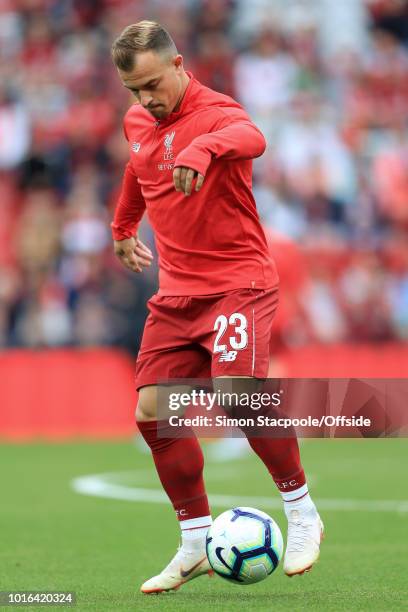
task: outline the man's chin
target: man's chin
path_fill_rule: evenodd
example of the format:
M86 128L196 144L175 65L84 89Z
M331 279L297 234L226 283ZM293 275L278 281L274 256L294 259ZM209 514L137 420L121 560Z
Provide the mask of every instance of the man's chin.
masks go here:
M162 119L167 117L169 113L162 107L160 107L156 109L148 109L149 113L156 119Z

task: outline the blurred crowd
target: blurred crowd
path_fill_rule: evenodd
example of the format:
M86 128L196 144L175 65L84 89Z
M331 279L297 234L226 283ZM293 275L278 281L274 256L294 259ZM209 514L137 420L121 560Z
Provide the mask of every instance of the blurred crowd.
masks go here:
M296 346L311 342L408 340L408 2L404 0L214 0L172 0L171 9L165 0L0 0L0 347L18 347L115 345L136 352L146 313L145 302L156 289L157 270L153 267L140 276L123 270L112 254L109 226L128 152L122 129L122 117L131 101L118 80L109 57L110 44L126 25L144 18L157 19L169 29L185 59L185 65L200 81L241 101L267 137L267 153L254 164L254 189L258 206L282 280L282 301L276 329L279 345ZM144 222L141 237L154 249L151 228Z

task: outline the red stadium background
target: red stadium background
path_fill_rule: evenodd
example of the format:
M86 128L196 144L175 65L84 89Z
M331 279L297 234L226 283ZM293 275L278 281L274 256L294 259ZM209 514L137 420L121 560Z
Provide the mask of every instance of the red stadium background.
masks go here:
M330 11L313 9L313 2L291 3L283 12L279 0L248 2L241 0L173 1L171 12L164 1L97 0L93 1L5 0L0 5L0 235L0 438L10 439L129 436L134 430L133 364L146 314L145 301L156 290L156 268L136 277L122 269L112 254L109 224L127 154L120 121L131 100L121 87L109 59L109 44L125 25L143 18L158 19L171 31L189 69L203 82L242 101L269 141L267 152L254 166L254 189L262 221L281 277L281 301L274 329L270 376L408 377L408 11L406 3L395 0L363 0L350 3L331 3ZM152 232L145 222L141 236L154 251Z

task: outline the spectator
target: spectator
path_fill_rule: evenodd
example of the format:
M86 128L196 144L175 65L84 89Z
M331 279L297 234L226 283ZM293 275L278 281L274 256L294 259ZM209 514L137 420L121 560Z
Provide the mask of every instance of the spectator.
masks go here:
M172 31L195 76L210 86L240 99L268 139L267 152L255 163L254 191L262 221L273 234L272 247L281 276L282 296L275 328L275 345L279 348L315 342L408 340L408 72L407 3L402 0L363 0L338 6L338 10L354 27L334 39L331 3L288 3L283 0L176 0L170 13L165 0L95 0L6 0L0 4L0 106L0 346L71 346L114 345L136 353L146 313L145 301L155 291L157 270L154 265L141 276L124 272L113 257L108 226L128 152L120 123L131 100L119 83L109 59L109 44L125 25L148 16L162 21ZM145 220L140 229L142 238L154 250L150 228Z
M0 86L0 170L6 170L15 168L21 163L28 152L30 142L29 119L26 107L16 93L4 84Z

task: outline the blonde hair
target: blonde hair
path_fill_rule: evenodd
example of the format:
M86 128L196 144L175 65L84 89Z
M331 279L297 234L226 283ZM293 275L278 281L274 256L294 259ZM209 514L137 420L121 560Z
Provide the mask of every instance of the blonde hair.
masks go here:
M126 72L130 72L134 67L136 54L151 50L160 53L166 53L173 55L177 55L177 49L175 44L167 30L159 23L152 21L144 20L126 27L114 42L111 49L111 53L113 61L117 68Z

